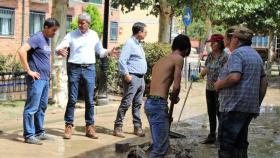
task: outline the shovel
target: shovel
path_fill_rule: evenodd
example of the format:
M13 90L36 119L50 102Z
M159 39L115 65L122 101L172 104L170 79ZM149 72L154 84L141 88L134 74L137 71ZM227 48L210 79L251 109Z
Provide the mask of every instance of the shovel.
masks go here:
M175 130L176 130L180 121L183 110L186 104L186 102L190 92L190 90L192 87L192 83L197 81L200 79L196 76L191 76L191 80L190 85L187 92L186 97L185 97L183 105L181 110L180 113L176 126ZM170 131L170 129L169 129L169 133L170 137L175 138L185 138L186 136L177 132L173 131ZM172 126L171 125L171 124L173 120L172 114L173 116L174 103L171 102L169 114L169 126L170 124L169 128Z
M185 138L186 136L180 133L173 131L170 130L172 121L173 121L173 119L172 114L173 116L174 103L172 102L171 101L169 113L168 115L169 119L169 136L172 138Z

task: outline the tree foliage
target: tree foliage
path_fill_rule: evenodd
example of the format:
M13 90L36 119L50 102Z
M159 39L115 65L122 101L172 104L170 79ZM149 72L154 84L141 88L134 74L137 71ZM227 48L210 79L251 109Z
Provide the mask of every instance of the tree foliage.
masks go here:
M160 3L161 5L162 0L133 0L135 1L127 0L112 0L112 6L117 7L117 6L121 6L121 10L124 12L127 12L134 11L137 6L139 5L141 9L149 9L150 7L150 14L157 16L158 16L161 11L162 11L161 8ZM172 10L172 15L176 14L174 15L182 14L181 9L186 5L189 0L165 0L164 2L170 6Z
M149 9L151 15L159 16L159 32L158 34L159 42L164 43L168 43L170 39L170 27L171 21L173 16L182 13L180 10L183 8L188 0L136 0L132 1L128 0L112 0L112 4L114 7L121 6L121 10L124 12L129 12L135 10L136 7L140 6L141 9Z
M99 36L100 37L101 37L103 30L103 25L100 13L98 9L95 5L91 4L87 5L84 11L88 13L91 17L92 24L91 22L90 27L90 29L94 30L95 31L96 31ZM70 25L70 30L67 31L70 31L74 29L77 29L78 27L78 18L76 17Z
M251 29L258 33L268 34L269 30L273 29L275 33L279 33L280 19L280 2L273 0L206 0L202 1L191 1L190 6L193 12L193 19L199 19L204 20L207 16L213 23L213 25L223 25L227 26L238 25L245 25Z
M275 34L279 34L280 22L280 5L279 1L271 0L254 0L256 1L252 1L233 3L229 3L232 5L224 5L223 9L229 13L221 12L220 18L221 17L223 17L223 23L227 25L242 24L247 26L251 29L258 33L264 34L268 35L270 30L273 30L274 35Z

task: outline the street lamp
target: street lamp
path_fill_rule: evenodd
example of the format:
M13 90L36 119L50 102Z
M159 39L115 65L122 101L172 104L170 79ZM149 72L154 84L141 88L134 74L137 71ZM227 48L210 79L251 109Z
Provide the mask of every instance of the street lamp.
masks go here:
M106 56L105 58L101 58L100 67L100 75L98 89L97 101L97 105L106 105L110 102L108 101L107 88L107 77L108 63L108 59ZM104 48L108 48L108 30L109 12L109 0L104 0L104 17L103 34L103 46Z

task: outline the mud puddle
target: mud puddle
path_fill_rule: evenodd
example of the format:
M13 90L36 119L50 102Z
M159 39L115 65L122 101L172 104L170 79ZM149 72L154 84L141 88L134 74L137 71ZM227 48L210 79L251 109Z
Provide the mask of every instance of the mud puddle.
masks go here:
M279 158L280 156L280 106L262 106L260 116L252 121L249 128L249 143L250 143L248 151L249 158ZM180 123L176 131L187 136L183 139L170 139L170 149L167 157L174 158L217 158L218 149L216 145L205 145L199 143L208 135L208 118L206 114L185 120ZM175 127L170 128L174 131Z

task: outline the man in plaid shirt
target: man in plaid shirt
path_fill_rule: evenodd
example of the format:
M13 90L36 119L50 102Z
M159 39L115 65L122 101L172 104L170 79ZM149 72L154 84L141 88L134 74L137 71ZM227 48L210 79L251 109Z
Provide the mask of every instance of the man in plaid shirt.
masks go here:
M252 42L253 32L245 27L240 27L232 33L233 37L230 43L234 46L234 50L224 67L220 73L218 81L215 84L215 89L219 92L220 110L221 114L219 131L220 135L220 143L219 158L247 158L248 140L248 127L252 119L258 115L260 111L260 106L266 92L267 86L267 80L263 66L263 62L259 54L251 46Z

